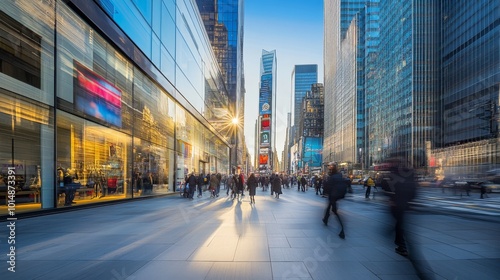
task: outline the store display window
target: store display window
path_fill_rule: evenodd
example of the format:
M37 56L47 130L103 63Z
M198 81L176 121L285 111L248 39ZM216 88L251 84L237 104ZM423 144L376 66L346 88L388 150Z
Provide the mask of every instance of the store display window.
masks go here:
M118 131L66 113L58 110L57 129L57 170L58 204L66 206L81 203L90 203L113 199L122 199L132 196L128 167L131 160L131 137Z
M134 140L133 170L132 186L135 197L160 194L170 192L169 183L171 179L170 175L172 172L170 169L171 155L172 151L160 146L151 143L147 141L136 138Z
M51 117L48 106L20 97L4 92L0 88L0 98L2 101L0 104L0 209L7 208L8 195L9 191L15 191L15 204L23 207L17 207L18 211L40 209L41 204L42 186L49 187L50 178L42 177L42 168L45 170L50 170L50 166L44 160L44 156L42 148L42 143L53 136L44 133L45 128L50 127Z

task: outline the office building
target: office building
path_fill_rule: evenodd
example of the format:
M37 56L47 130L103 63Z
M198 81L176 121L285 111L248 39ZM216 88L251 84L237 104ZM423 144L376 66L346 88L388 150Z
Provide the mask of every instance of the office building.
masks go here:
M306 96L306 92L311 90L311 85L318 82L318 66L314 64L315 65L295 65L295 66L292 72L292 80L293 86L292 90L293 94L293 126L299 127L300 122L302 99ZM301 134L297 133L294 136L294 141L297 141Z
M298 169L301 169L304 174L316 174L321 172L323 159L322 157L323 151L324 112L324 88L322 83L316 83L311 85L310 90L306 92L306 94L301 103L301 112L299 130L302 132L298 141L299 145L301 162L299 164Z
M243 163L245 145L242 128L244 127L244 107L245 93L244 80L243 57L243 0L196 0L197 5L204 23L205 27L224 79L228 93L229 99L230 115L229 120L236 116L239 120L234 136L239 139L231 138L232 144L236 146L231 156L234 160L233 164L236 165Z
M276 150L275 143L276 119L276 91L277 87L276 82L277 76L277 63L276 50L268 51L262 50L260 74L259 93L259 120L260 124L258 128L259 145L258 162L259 163L258 168L261 173L268 173L276 170L280 167L274 165L277 155L273 152Z

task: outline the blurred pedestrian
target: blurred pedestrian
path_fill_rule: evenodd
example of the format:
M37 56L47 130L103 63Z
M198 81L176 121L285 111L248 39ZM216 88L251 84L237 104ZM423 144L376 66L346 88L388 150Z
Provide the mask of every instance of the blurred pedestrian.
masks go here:
M307 187L307 180L305 176L302 176L300 180L301 182L301 188L302 192L305 192Z
M374 187L375 187L375 183L371 176L370 175L366 181L366 185L365 185L366 187L365 198L369 198L371 192L371 188Z
M417 184L415 180L415 173L409 164L404 163L404 161L398 158L391 158L386 161L385 165L388 169L390 171L388 175L388 180L383 180L381 184L386 184L391 186L383 186L382 189L390 189L394 191L387 194L390 196L389 204L391 213L395 220L395 243L396 247L395 251L399 254L404 256L408 256L405 234L406 216L406 212L409 207L409 203L416 197L416 188Z
M227 186L226 191L226 195L228 196L230 191L232 192L231 194L233 197L233 187L236 185L234 176L230 174L229 176L228 174L225 185Z
M271 176L271 184L272 192L274 192L275 196L275 198L279 199L279 195L282 194L282 186L281 188L282 183L280 177L276 174Z
M198 198L202 197L203 186L204 182L205 176L202 172L198 177L197 180L197 184L198 196L197 196Z
M339 238L345 239L345 235L344 228L342 221L338 213L337 203L338 199L340 199L344 197L347 190L347 180L349 179L344 179L341 173L338 172L337 163L331 161L328 165L328 170L329 172L327 178L323 182L325 189L329 191L328 196L328 205L325 212L323 220L322 220L325 225L328 225L328 221L331 211L335 214L338 220L341 227L341 230L339 234Z
M197 185L197 178L194 171L189 176L187 180L187 186L185 187L188 187L187 192L187 199L188 197L191 201L193 199L194 193L196 189Z
M255 199L256 189L258 185L258 183L257 179L254 174L255 173L251 173L247 181L247 188L249 192L250 200L250 204L255 204Z
M390 211L395 221L395 237L394 242L396 246L395 252L401 255L409 258L420 279L433 279L432 269L428 264L422 254L418 251L415 243L407 239L406 232L408 224L408 217L407 212L410 206L410 202L417 196L417 184L415 176L415 171L413 167L413 163L405 161L400 157L392 157L385 161L384 166L389 172L386 179L382 180L382 189L390 189L394 191L386 193L390 196L389 203Z
M215 173L210 176L209 186L210 194L211 194L210 198L212 198L216 197L216 192L218 184L219 186L219 182Z
M218 183L216 188L216 192L215 193L217 198L219 196L221 183L222 179L222 175L219 173L217 173L216 176Z

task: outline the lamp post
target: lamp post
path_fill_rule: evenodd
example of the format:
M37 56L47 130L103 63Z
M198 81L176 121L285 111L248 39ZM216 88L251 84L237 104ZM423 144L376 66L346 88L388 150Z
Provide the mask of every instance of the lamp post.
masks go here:
M234 127L235 133L235 168L234 173L235 175L237 170L238 164L238 127L239 121L236 117L232 119L232 123Z

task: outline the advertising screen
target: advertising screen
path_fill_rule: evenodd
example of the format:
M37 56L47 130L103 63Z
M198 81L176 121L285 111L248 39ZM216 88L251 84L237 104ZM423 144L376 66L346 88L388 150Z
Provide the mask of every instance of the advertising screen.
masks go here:
M310 167L320 167L322 162L322 158L323 140L321 137L306 137L305 139L303 153L302 158L304 163L308 163L309 168Z
M121 114L121 91L105 79L76 61L74 61L74 105L76 110L82 112L88 117L96 119L121 128L122 123Z
M261 122L261 129L262 131L266 131L270 130L270 119L268 118L266 119L262 119Z
M268 162L268 154L260 154L259 157L259 164L267 164Z
M260 146L262 147L266 147L270 145L270 137L269 132L261 132L260 138L261 142L260 140Z

